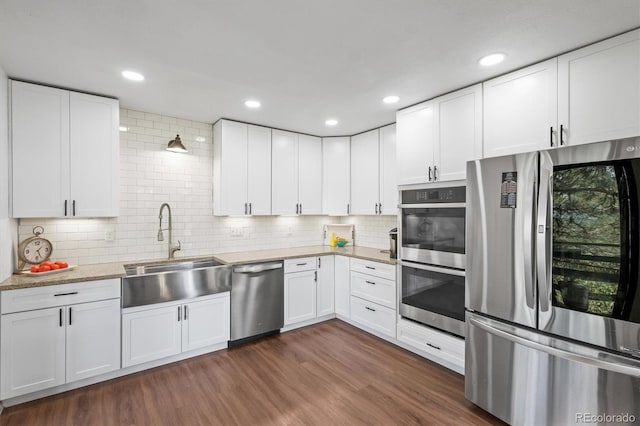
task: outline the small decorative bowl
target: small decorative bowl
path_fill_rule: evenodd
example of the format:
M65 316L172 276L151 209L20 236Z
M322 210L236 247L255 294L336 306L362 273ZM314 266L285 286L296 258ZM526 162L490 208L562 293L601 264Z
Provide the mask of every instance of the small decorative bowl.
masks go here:
M338 247L343 247L348 243L345 241L340 241L336 242L336 244Z

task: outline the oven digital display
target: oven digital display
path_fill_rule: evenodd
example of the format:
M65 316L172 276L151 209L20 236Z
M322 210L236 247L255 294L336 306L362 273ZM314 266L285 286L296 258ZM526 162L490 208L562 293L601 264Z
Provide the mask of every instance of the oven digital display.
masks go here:
M408 190L402 191L402 202L407 204L414 203L435 203L458 202L465 202L466 194L465 187L460 187L441 188L436 190Z

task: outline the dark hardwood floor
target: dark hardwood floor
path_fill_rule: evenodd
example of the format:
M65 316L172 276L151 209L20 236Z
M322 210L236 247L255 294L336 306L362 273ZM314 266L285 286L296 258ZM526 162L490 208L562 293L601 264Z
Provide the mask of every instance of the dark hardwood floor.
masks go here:
M0 425L112 425L190 425L237 424L241 425L302 424L327 425L377 424L391 425L402 424L499 424L499 420L464 399L464 378L438 365L357 329L339 320L332 320L237 347L198 357L5 409L0 418Z

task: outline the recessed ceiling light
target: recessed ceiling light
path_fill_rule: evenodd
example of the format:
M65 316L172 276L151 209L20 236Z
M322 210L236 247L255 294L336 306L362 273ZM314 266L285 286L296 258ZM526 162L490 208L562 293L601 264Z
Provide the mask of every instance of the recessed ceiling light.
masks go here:
M390 96L387 96L382 99L384 103L388 104L392 104L397 102L399 101L399 97L394 95Z
M145 79L143 75L137 72L128 70L124 70L126 71L122 71L122 76L130 80L135 81L137 82L142 81Z
M198 142L204 142L205 140L205 138L201 136L199 136L194 139Z
M478 61L480 65L485 66L492 66L500 63L505 59L506 55L502 53L492 53L494 54L490 54L483 57Z
M251 108L258 108L262 105L261 104L259 101L255 100L248 100L244 103L246 107Z
M119 131L123 132L127 132L128 131L128 127L124 126L119 126Z
M325 122L326 125L329 126L334 126L338 124L338 120L334 119L327 119Z

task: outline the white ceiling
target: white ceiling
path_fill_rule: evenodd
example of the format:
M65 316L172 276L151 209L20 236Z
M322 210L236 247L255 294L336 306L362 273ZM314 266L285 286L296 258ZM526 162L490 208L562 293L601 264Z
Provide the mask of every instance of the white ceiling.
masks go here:
M0 0L0 64L10 77L118 97L123 107L208 122L224 117L319 135L348 135L395 121L395 110L435 96L640 26L640 0L627 0L269 0ZM497 51L509 54L505 62L491 69L481 68L476 62L482 55ZM138 70L147 77L143 83L124 81L119 74L124 69ZM263 102L259 110L248 110L242 103L251 97ZM391 106L381 103L381 97L391 94L400 96L400 103ZM330 129L323 124L326 118L338 118L339 125Z

